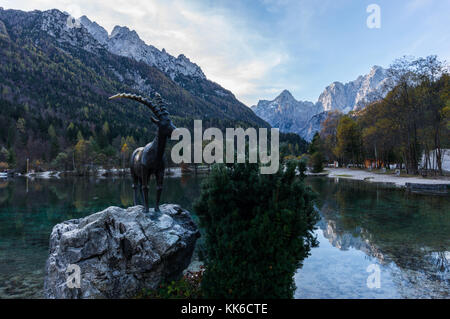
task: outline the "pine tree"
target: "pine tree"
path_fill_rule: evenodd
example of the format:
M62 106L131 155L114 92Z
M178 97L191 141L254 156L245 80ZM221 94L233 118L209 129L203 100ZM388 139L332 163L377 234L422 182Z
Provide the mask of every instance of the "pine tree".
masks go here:
M314 136L308 151L311 156L310 159L310 165L312 166L314 174L315 173L319 173L323 171L323 164L324 160L323 151L323 147L321 139L319 133L317 132Z
M202 288L206 297L211 298L292 298L295 287L293 280L294 273L301 265L303 259L307 257L312 246L317 245L312 231L318 217L313 208L313 192L295 174L296 162L289 162L285 171L281 170L273 175L261 175L257 164L236 164L229 167L222 164L214 165L211 173L203 186L201 197L194 207L206 232L206 269L202 283Z
M14 168L16 164L16 155L13 147L8 150L8 153L7 162L10 168Z
M50 147L51 145L50 152L50 158L53 159L58 155L59 151L59 145L57 137L56 132L53 125L51 124L48 129L48 133L50 138Z

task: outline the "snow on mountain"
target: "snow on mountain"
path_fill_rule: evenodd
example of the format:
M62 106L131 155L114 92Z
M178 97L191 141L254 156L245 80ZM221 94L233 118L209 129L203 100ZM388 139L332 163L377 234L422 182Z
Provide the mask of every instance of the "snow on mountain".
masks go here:
M159 50L155 47L151 45L147 45L134 30L131 30L127 27L115 26L109 37L106 30L95 22L90 21L85 15L80 20L81 24L85 27L95 39L104 45L111 53L132 58L138 61L142 61L161 70L170 76L173 80L179 75L190 76L196 78L207 79L199 66L192 62L185 56L181 54L176 58L165 51L165 49Z
M317 113L318 110L314 103L310 102L297 101L288 90L284 90L278 97L271 101L263 100L259 101L257 105L251 107L254 112L274 127L278 128L283 132L297 132L306 124L307 120Z
M231 93L224 90L219 86L207 80L200 67L181 54L177 58L169 54L164 49L160 50L153 46L145 43L134 30L116 25L110 35L103 27L84 16L77 20L72 20L69 15L56 9L43 12L35 11L29 13L36 16L37 27L35 31L43 31L54 37L57 41L79 47L91 52L98 52L105 49L114 54L132 58L157 68L165 73L180 86L202 99L215 99L219 97L232 104L240 104ZM321 120L325 116L319 114L333 110L337 110L344 113L356 110L385 94L383 90L384 84L387 80L386 70L375 65L367 75L360 76L355 80L347 83L335 82L328 86L319 97L316 103L305 101L297 101L287 89L272 101L260 100L257 105L252 107L253 112L274 127L280 128L282 132L294 132L309 140L320 127Z
M343 84L340 82L335 82L328 86L319 97L318 104L322 107L324 111L338 110L344 113L356 110L367 103L379 98L382 95L387 78L386 70L379 66L374 66L368 74L364 76L360 76L354 81Z
M194 109L205 118L218 119L220 123L239 121L260 127L268 127L269 125L235 97L232 92L207 79L199 66L189 60L185 55L181 54L177 57L168 54L164 49L160 50L142 41L136 32L126 27L116 26L110 34L100 25L84 16L76 20L67 13L54 9L43 11L36 10L28 12L13 9L5 10L0 9L0 38L9 37L8 32L13 31L29 38L36 47L57 44L55 54L67 54L72 57L72 52L81 53L77 57L82 64L85 59L104 61L110 58L114 61L120 56L121 61L125 57L142 63L131 62L129 68L113 63L108 66L108 74L110 70L121 83L148 96L156 90L163 92L170 96L168 100L172 99L173 107L177 105L181 115L189 117L191 113L190 108ZM150 79L148 74L159 74ZM82 51L89 51L86 56Z
M90 21L86 16L82 16L80 19L80 23L84 26L85 26L89 33L100 43L104 45L108 42L108 37L109 37L108 33L103 27L99 25L95 22Z
M340 82L334 82L325 89L319 97L317 103L296 101L287 90L283 91L275 100L271 101L260 100L257 105L252 107L252 110L260 117L265 120L274 127L278 128L283 132L291 132L296 133L303 137L305 140L310 141L316 132L320 130L321 123L326 117L327 112L335 110L345 113L358 110L368 104L385 96L385 84L388 79L387 72L388 71L379 66L374 66L367 75L360 76L355 80L344 84Z
M127 27L115 26L110 35L103 27L84 16L77 20L72 19L67 13L54 9L41 12L35 11L36 14L40 14L39 19L41 19L40 30L44 31L55 38L60 42L65 42L75 46L81 47L92 52L98 49L106 49L111 53L132 58L138 61L142 61L163 71L174 81L178 75L189 76L194 78L207 79L200 67L181 54L177 58L169 54L164 49L160 50L151 45L147 45L134 30L131 30Z
M36 15L37 21L35 31L44 31L61 43L69 43L70 45L80 47L88 51L93 52L103 48L102 44L97 41L91 36L86 28L82 28L76 20L71 18L67 13L64 13L56 9L51 9L43 12L37 11L33 11L32 14Z

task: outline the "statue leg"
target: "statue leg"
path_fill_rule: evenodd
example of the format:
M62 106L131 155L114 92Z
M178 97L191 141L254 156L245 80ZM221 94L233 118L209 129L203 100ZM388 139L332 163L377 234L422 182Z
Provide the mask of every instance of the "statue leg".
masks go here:
M148 212L149 210L148 197L148 189L149 191L148 184L148 177L144 177L142 181L141 190L142 195L144 204L145 212Z
M159 208L159 204L162 191L163 187L164 173L164 171L161 172L156 174L156 204L155 211L160 211Z

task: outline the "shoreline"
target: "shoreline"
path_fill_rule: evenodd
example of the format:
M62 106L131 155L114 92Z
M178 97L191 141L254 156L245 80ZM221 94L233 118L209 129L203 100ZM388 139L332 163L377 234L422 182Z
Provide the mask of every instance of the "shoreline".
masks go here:
M26 174L18 173L11 174L0 172L0 179L6 179L18 177L24 177L30 179L59 179L69 177L93 177L103 179L101 178L114 177L121 177L130 176L129 168L122 169L114 168L112 169L101 169L89 172L89 174L79 174L73 171L50 171L34 172ZM181 167L171 167L165 169L165 176L170 178L179 177L186 175L195 174L194 170L185 172L182 171ZM196 172L200 174L208 170L203 168L199 168Z
M374 183L381 183L393 185L400 188L408 188L407 184L436 185L448 185L450 188L450 178L424 178L420 176L397 176L393 174L383 173L376 173L360 169L336 168L326 168L320 173L316 173L306 172L306 176L313 177L318 177L339 178L369 182ZM58 179L70 176L77 176L74 172L56 171L46 171L42 172L25 174L16 174L15 176L35 179L50 179L54 178ZM86 175L90 177L105 178L109 176L125 176L129 174L126 169L112 169L108 170L104 169L100 169L91 175ZM180 167L173 167L166 169L166 177L180 177L186 174L189 175L194 173L193 171L188 173L182 171ZM6 179L13 176L4 173L0 173L0 179ZM199 169L200 174L205 170Z
M408 183L414 184L435 185L450 185L450 179L424 178L419 176L405 177L400 176L396 176L392 174L383 174L375 173L363 170L342 168L324 168L327 177L332 178L340 178L364 181L366 182L379 183L392 184L398 187L402 188L406 188Z

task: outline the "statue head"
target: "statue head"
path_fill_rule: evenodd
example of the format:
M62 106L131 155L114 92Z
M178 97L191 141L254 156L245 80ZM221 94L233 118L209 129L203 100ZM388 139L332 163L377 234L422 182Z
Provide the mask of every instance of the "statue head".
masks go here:
M161 97L159 93L156 93L154 99L153 99L156 111L153 111L156 117L151 117L152 122L158 126L159 134L165 136L170 136L176 128L169 117L169 114Z

